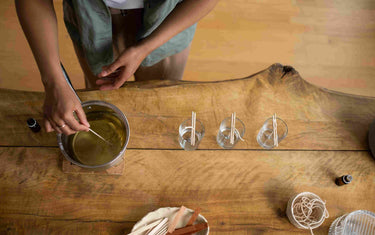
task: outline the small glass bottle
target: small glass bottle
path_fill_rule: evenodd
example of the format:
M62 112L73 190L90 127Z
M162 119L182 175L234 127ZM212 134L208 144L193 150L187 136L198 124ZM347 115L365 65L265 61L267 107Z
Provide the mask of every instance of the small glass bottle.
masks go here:
M343 176L336 178L335 182L336 184L336 185L340 186L348 184L352 181L353 177L350 175L343 175Z
M37 121L33 118L29 118L27 121L27 124L28 126L32 131L36 133L40 131L41 129L41 128Z

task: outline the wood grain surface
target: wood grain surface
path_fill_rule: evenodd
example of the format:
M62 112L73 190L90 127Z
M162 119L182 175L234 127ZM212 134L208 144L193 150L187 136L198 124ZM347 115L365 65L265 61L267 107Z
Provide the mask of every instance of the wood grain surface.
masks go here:
M314 234L327 234L329 226L335 218L349 212L360 209L375 211L374 197L375 193L375 161L367 151L315 151L201 150L190 152L179 150L128 150L125 156L125 168L123 176L65 174L61 171L62 157L58 148L10 147L0 147L0 206L0 233L53 234L123 234L129 232L134 224L149 212L161 207L184 205L189 208L202 207L201 214L207 218L210 228L210 234L307 234L308 232L294 227L288 220L285 213L288 200L295 194L306 191L319 195L326 203L330 216L319 229L314 230ZM335 185L334 178L346 174L351 174L354 179L349 185L339 187Z
M113 104L122 110L128 118L130 125L130 133L129 149L180 149L177 138L179 124L191 116L191 111L195 111L205 127L206 132L199 149L221 149L216 142L217 132L221 121L233 112L237 112L237 117L245 123L246 131L244 138L247 142L242 142L236 145L235 149L261 149L256 140L256 136L264 121L275 113L287 123L289 130L288 135L279 145L278 149L331 150L368 150L367 132L370 124L375 118L375 98L351 95L330 91L308 83L291 67L275 64L267 69L256 74L243 79L215 82L169 82L155 81L147 83L129 83L123 88L113 91L82 91L78 93L83 101L94 100L102 100ZM26 125L27 118L34 117L42 124L43 93L0 89L0 123L2 130L0 137L1 146L57 146L55 134L42 132L36 134L31 132Z
M0 89L0 163L0 234L127 234L134 224L148 213L161 207L177 207L183 205L189 208L202 208L201 214L208 219L211 234L305 234L309 232L298 229L289 223L285 213L288 200L297 193L308 191L319 195L326 203L330 216L314 233L327 234L330 225L334 219L346 213L361 209L375 211L374 197L375 193L375 161L370 155L367 137L369 126L375 118L375 98L350 95L331 91L309 84L292 67L275 64L267 69L244 79L216 82L188 82L154 81L146 83L129 83L119 90L107 92L97 91L78 91L82 101L101 100L114 104L127 115L130 125L130 141L125 156L122 175L63 173L63 157L58 147L55 133L32 133L25 124L28 117L35 117L41 124L43 93ZM261 149L256 140L256 135L263 122L274 113L288 123L289 133L276 149L270 151ZM223 150L216 144L216 136L220 121L234 112L246 124L245 142L241 142L232 150ZM178 126L184 120L190 117L191 111L197 111L197 118L205 124L206 133L197 151L187 152L182 150L177 142ZM335 178L350 173L354 179L349 185L339 187L334 184Z

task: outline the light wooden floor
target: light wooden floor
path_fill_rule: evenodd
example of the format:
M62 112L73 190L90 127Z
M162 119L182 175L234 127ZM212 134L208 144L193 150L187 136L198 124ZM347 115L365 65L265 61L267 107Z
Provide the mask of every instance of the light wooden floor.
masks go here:
M245 77L264 69L276 62L286 65L291 65L300 73L303 78L314 84L334 90L360 95L375 96L375 0L334 0L330 1L318 0L222 0L210 14L199 23L183 80L220 80ZM43 89L37 68L18 21L14 7L14 1L6 0L0 2L0 45L0 88L35 90L39 91ZM60 48L62 60L76 88L84 88L82 75L69 38L62 20L61 0L57 0L55 4L59 21L59 32Z

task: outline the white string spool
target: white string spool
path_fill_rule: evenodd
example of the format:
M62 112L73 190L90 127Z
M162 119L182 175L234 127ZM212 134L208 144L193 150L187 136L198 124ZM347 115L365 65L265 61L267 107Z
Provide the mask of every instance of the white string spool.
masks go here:
M288 202L287 211L287 215L289 220L292 224L298 228L303 229L309 229L312 235L313 234L312 230L320 226L329 215L327 210L325 206L325 202L323 202L319 196L310 192L303 192L291 198Z

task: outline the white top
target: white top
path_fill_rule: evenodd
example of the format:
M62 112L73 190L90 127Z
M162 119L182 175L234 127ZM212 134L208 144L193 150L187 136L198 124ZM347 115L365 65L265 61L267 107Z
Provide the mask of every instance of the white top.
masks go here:
M144 8L144 4L143 0L105 0L106 5L109 7L117 9L133 9Z

